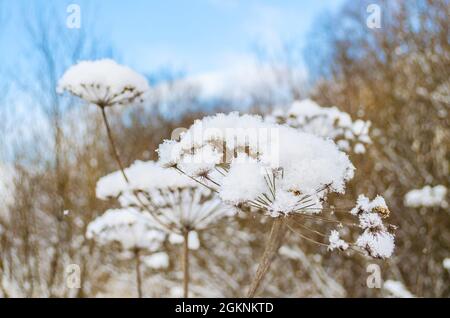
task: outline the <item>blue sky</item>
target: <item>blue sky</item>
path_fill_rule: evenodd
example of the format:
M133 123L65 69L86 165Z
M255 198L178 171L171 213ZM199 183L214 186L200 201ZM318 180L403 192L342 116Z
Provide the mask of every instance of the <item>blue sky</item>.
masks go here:
M39 109L27 92L15 85L19 80L34 85L35 77L29 77L30 71L42 70L38 53L30 50L29 35L25 27L26 23L36 21L35 15L49 12L49 7L54 7L54 13L45 21L66 29L65 24L68 15L66 11L69 4L78 4L81 9L81 29L111 44L119 54L119 61L147 75L167 67L185 74L188 80L200 87L206 98L235 95L240 101L260 82L271 78L258 63L254 63L255 54L254 46L258 43L269 49L276 49L283 40L295 41L297 47L302 47L306 42L314 20L323 13L337 10L345 0L313 0L309 1L293 0L83 0L0 0L0 92L6 86L11 88L0 105L5 106L17 119L13 123L20 123L24 134L46 122L39 118ZM94 24L82 23L93 18ZM303 77L304 68L300 65L299 70Z
M80 5L82 18L88 16L95 17L95 27L87 31L101 35L103 39L108 39L121 55L123 62L143 72L149 72L163 66L168 65L192 75L224 69L253 55L253 48L256 42L268 47L277 47L282 39L293 39L302 46L315 18L325 11L334 11L342 4L343 0L304 1L300 0L166 0L92 0L88 1L42 0L16 0L7 2L8 30L2 40L2 55L8 63L15 64L24 58L22 50L24 36L23 19L28 19L26 12L33 10L45 10L52 3L56 5L58 14L53 18L63 20L67 17L66 8L68 4L75 3Z

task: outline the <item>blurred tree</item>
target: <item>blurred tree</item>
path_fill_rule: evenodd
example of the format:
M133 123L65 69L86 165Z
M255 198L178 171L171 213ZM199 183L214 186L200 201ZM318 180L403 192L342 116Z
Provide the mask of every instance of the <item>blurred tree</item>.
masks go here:
M441 261L448 255L450 240L448 211L441 210L418 211L403 207L403 196L408 190L429 184L450 186L449 174L450 162L450 130L448 113L450 104L450 41L449 26L450 2L446 0L421 0L417 1L377 1L349 2L337 15L320 22L314 29L314 35L320 34L320 40L315 35L305 53L315 85L312 95L321 105L338 105L355 116L360 116L372 121L374 142L367 156L354 159L358 168L354 191L365 191L372 194L381 193L386 197L393 211L394 223L399 225L397 255L389 267L389 277L404 282L415 295L437 297L448 296L450 291L445 281L447 275ZM366 24L367 6L374 3L379 5L382 14L381 29L371 29Z

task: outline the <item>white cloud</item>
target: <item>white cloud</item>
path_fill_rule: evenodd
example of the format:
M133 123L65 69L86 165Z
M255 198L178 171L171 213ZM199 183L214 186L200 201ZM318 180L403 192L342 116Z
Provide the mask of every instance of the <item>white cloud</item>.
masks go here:
M195 87L199 89L201 98L205 100L212 100L216 99L237 102L245 108L247 102L257 95L262 98L269 97L274 100L283 100L286 96L287 86L286 77L282 72L289 72L295 74L296 78L299 82L306 78L306 71L302 68L297 69L283 65L275 65L259 62L253 55L237 54L227 53L221 59L222 63L222 67L214 70L189 76L169 85L164 82L155 88L159 93L164 92L165 98L170 98L170 95L178 95L172 91L177 88L184 89L189 86Z

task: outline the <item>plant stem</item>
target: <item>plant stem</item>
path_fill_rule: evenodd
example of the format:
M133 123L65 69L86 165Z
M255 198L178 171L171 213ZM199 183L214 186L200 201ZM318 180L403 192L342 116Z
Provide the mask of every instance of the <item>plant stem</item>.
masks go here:
M107 134L113 155L115 160L119 166L122 175L127 184L131 184L125 172L124 167L120 159L110 127L105 110L105 106L99 106L101 109L103 120L106 128ZM143 209L147 210L160 225L170 231L171 229L166 226L148 207L141 199L137 193L133 193L135 197Z
M99 106L101 109L103 120L104 121L107 133L113 155L120 168L122 174L126 182L129 183L129 181L125 173L124 168L117 150L109 123L106 114L105 107L103 106Z
M119 166L121 172L125 180L128 185L130 183L128 178L126 174L115 144L111 129L109 124L104 106L99 106L101 110L103 120L106 128L107 134L113 155L115 159ZM189 258L188 237L189 231L185 230L183 233L184 240L183 249L183 255L182 259L184 276L183 283L184 297L188 299L189 275ZM139 267L139 263L140 263L138 255L136 255L136 270L138 290L139 298L143 297L142 296L141 285L141 277ZM138 195L135 195L140 204L145 207L143 203L140 199ZM159 221L156 217L155 220Z
M136 269L136 280L137 286L138 298L142 298L143 297L142 290L142 280L140 268L140 253L139 249L135 249L135 257L136 263L135 261Z
M184 298L188 298L189 296L189 243L189 231L185 230L183 233L183 254L182 258L183 274L183 292Z
M283 239L286 232L286 228L285 219L281 217L273 219L273 222L270 233L263 255L258 266L258 268L247 295L248 298L253 298L265 275L269 269L272 262L281 244Z

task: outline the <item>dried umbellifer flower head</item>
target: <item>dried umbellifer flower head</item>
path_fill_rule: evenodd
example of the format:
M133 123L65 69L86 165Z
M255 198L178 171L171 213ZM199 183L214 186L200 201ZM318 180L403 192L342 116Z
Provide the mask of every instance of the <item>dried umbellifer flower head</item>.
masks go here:
M318 136L333 139L341 150L358 154L365 153L367 145L371 143L369 134L370 122L359 119L354 121L349 114L340 110L336 107L322 107L310 99L306 99L301 101L296 101L286 110L280 109L275 109L272 114L266 116L266 121L287 125L303 132L307 132Z
M143 100L143 96L149 89L147 79L126 66L121 65L110 59L102 59L94 61L82 61L70 67L61 78L58 83L57 92L62 93L65 91L86 101L102 108L109 107L116 105L126 105Z
M161 144L158 151L161 162L167 166L173 166L176 162L176 169L182 173L201 182L210 189L217 193L224 203L234 207L250 206L272 217L286 216L290 214L299 213L313 214L320 213L322 200L330 192L344 193L346 182L353 177L354 168L347 155L339 150L333 142L310 134L300 132L290 127L265 122L260 116L231 113L206 117L195 122L181 137L178 141L168 140Z
M97 197L104 199L110 197L119 197L120 204L124 207L138 207L145 213L151 211L150 217L155 218L155 223L163 230L180 234L186 229L195 231L204 229L221 218L229 215L231 209L226 209L212 192L197 182L171 169L163 168L159 163L151 161L143 162L137 161L124 171L130 179L128 183L123 179L120 171L114 172L100 179L97 184Z
M383 224L382 219L387 218L390 212L383 197L378 196L371 201L365 195L359 195L356 206L351 211L351 213L359 218L359 226L363 231L356 241L355 246L365 251L371 257L383 259L391 257L395 246L394 239L394 234L389 232L395 229L392 226Z

